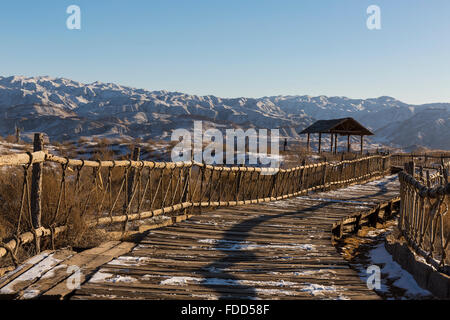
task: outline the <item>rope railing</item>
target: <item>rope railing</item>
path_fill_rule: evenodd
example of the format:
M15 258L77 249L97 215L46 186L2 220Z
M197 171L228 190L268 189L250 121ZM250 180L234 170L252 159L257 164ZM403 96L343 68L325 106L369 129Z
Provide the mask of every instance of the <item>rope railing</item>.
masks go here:
M449 253L450 231L450 216L446 214L448 213L450 186L448 179L447 171L445 169L443 177L438 173L438 178L432 186L424 184L415 172L399 172L401 205L398 227L408 242L418 254L425 258L427 262L431 264L438 270L450 275Z
M441 165L445 163L450 163L450 153L446 153L438 154L430 154L424 153L420 154L408 153L403 153L391 154L391 165L403 167L403 163L410 161L414 161L417 166L430 167L437 165Z
M17 187L23 192L8 202L15 203L13 212L17 212L14 227L7 242L0 243L0 257L10 254L13 258L21 245L34 242L38 252L41 237L54 237L67 230L75 218L81 220L89 227L99 227L110 230L120 229L124 234L134 222L162 215L190 214L213 208L252 204L280 200L318 190L325 190L365 181L388 174L390 170L390 155L374 155L351 160L310 164L304 163L293 168L285 169L238 166L217 166L190 161L184 162L156 162L139 160L139 151L135 152L131 160L86 160L65 158L40 151L34 153L0 156L0 167L22 168L22 181ZM40 183L32 180L30 172L38 166L42 172L42 186L38 191L39 206L33 205L33 195L30 186ZM15 180L20 181L20 170L14 173ZM39 216L39 223L35 225L36 216Z

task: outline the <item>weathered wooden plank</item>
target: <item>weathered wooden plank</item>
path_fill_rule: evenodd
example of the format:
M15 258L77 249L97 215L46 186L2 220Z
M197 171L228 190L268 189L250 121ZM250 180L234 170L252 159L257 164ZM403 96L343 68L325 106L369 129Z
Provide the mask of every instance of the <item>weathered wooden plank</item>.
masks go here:
M64 281L75 273L76 269L73 267L81 268L93 260L99 255L122 243L118 241L110 241L104 243L97 247L75 254L64 261L64 263L56 266L44 273L41 278L17 294L18 299L28 299L38 297L59 283ZM33 291L32 295L28 294Z
M4 287L6 285L21 275L26 272L38 263L49 256L53 251L49 250L46 250L35 256L28 259L18 267L4 275L4 276L0 278L0 288Z
M126 242L122 242L99 254L95 255L94 259L90 260L81 267L79 275L80 279L79 280L81 284L88 280L96 270L100 266L107 263L117 257L125 254L131 251L135 247L136 243ZM65 282L61 282L49 290L43 293L41 297L47 299L62 299L74 291L74 289L67 286Z
M47 272L63 262L75 254L75 252L68 250L59 250L50 254L25 272L23 273L5 286L0 289L0 295L3 295L5 297L15 297L23 290L22 296L28 298L32 298L36 297L37 292L32 290L26 291L29 286L40 279Z

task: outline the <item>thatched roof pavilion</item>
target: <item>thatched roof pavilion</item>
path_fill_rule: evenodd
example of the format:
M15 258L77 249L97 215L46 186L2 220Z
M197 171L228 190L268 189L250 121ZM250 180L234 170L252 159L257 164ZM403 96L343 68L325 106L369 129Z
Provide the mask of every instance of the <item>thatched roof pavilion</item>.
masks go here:
M303 130L300 134L307 134L307 145L308 151L310 148L310 134L319 133L319 141L318 152L321 153L321 142L322 134L331 134L331 147L330 149L333 153L333 143L334 145L334 153L337 153L337 149L338 135L347 136L347 151L351 152L350 137L351 135L355 135L360 136L361 142L361 147L360 152L363 153L363 137L367 135L373 135L373 133L358 122L352 118L340 118L342 119L321 120L317 121L310 126Z

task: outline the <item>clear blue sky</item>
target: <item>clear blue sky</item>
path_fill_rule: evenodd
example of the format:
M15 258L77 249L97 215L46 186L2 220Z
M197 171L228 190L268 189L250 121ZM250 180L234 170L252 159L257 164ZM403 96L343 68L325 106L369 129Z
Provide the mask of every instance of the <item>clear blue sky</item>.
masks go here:
M191 0L134 0L75 0L41 1L3 0L0 4L0 74L4 76L15 75L65 77L85 83L96 81L109 82L152 90L164 89L202 95L211 94L223 97L255 97L284 94L299 95L333 95L364 98L388 95L410 103L450 102L450 1L446 0L332 0L273 0ZM66 8L73 3L81 7L82 30L68 30L66 26ZM380 5L382 30L369 31L366 27L366 8L372 4Z

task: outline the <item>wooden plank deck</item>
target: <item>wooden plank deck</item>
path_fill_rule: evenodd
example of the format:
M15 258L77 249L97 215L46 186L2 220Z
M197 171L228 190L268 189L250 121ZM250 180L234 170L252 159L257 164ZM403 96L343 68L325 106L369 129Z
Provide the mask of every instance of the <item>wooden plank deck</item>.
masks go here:
M379 299L378 295L368 288L340 255L332 244L332 228L356 213L366 211L389 202L398 197L399 184L396 176L390 176L370 183L274 202L241 207L223 208L150 232L137 244L126 242L109 242L100 247L77 254L69 251L43 254L0 279L0 293L5 297L20 299L35 298L110 299L215 299L219 298L246 299ZM66 270L71 264L81 268L82 284L80 289L73 291L67 287L67 280L72 274Z

